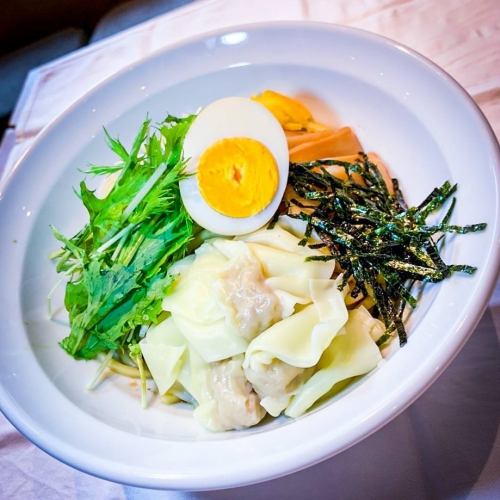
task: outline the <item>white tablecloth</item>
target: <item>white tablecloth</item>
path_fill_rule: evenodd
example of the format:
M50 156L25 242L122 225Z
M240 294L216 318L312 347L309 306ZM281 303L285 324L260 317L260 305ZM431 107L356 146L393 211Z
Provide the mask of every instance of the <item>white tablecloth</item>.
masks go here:
M0 499L19 500L92 499L253 499L405 499L440 498L500 499L500 286L498 286L488 308L474 334L457 358L436 383L410 408L380 431L340 455L299 473L263 484L219 492L187 493L145 490L110 483L76 471L50 457L28 442L0 415ZM41 128L73 101L107 75L161 47L196 32L239 23L268 19L315 19L352 25L390 36L419 50L443 66L469 90L488 117L498 135L500 127L500 5L497 0L418 0L337 0L239 0L207 0L155 20L35 70L30 76L12 121L14 125L0 151L0 176L30 144Z

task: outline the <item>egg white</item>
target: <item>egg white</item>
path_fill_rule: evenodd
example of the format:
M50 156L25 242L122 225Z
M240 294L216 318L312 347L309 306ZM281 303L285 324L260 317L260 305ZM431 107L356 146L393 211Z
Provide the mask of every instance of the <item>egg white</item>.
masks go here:
M219 140L227 138L244 137L259 141L267 147L275 159L279 174L278 188L269 205L253 216L238 218L222 215L211 207L203 198L198 187L196 174L180 182L180 191L184 205L193 219L204 228L221 235L237 235L249 233L261 227L269 221L277 209L285 191L288 176L289 158L286 136L279 122L263 105L244 97L227 97L214 102L203 109L191 125L184 142L184 156L187 160L186 173L195 174L200 157L206 149Z

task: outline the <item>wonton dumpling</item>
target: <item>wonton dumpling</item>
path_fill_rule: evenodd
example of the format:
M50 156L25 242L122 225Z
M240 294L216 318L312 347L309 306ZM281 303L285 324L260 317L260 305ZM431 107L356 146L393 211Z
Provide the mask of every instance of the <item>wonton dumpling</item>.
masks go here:
M343 332L335 337L318 364L318 371L308 379L293 397L285 412L288 417L298 417L308 409L337 383L348 378L365 374L375 368L382 358L379 349L370 335L370 328L367 329L367 323L366 310L355 309L349 312L349 319L344 328Z
M208 390L207 383L210 370L210 365L204 361L201 357L192 347L188 345L185 356L185 361L178 375L177 381L185 390L190 396L186 398L184 394L177 394L182 399L195 404L198 404L206 399Z
M318 280L310 280L310 295L314 302L295 314L275 324L261 334L249 344L246 354L245 366L249 365L255 358L261 363L269 364L275 357L293 366L305 368L315 365L323 352L348 319L348 315L342 293L338 289L338 280Z
M270 364L263 364L253 367L248 365L245 369L245 375L261 399L260 403L270 415L277 417L288 405L291 397L297 389L307 378L310 374L310 369L299 368L288 364L278 359L274 359Z
M259 403L258 397L246 379L242 367L243 355L209 365L209 370L205 374L205 391L199 402L199 406L194 410L194 417L205 427L213 431L222 431L249 427L257 424L266 414L265 410Z
M237 237L240 239L250 242L265 244L274 248L295 252L295 247L304 236L308 224L305 220L294 218L286 215L279 217L276 226L271 230L265 228L249 234ZM327 249L312 249L308 245L304 246L300 246L300 252L306 255L315 255L328 254ZM315 230L313 230L309 239L309 243L320 243L321 240ZM278 237L268 234L276 231Z
M278 220L277 225L286 231L290 233L296 237L300 240L304 235L306 231L307 226L307 222L306 220L294 218L287 215L279 216ZM311 239L316 242L320 242L320 240L317 236L317 232L313 231Z
M163 308L171 313L177 327L205 362L220 361L245 352L248 341L278 321L293 314L297 304L306 305L312 301L309 286L310 279L329 278L334 270L334 262L305 262L305 256L320 254L317 250L299 246L297 237L278 226L266 232L258 231L261 236L253 237L278 247L287 248L294 251L283 250L264 244L218 238L206 242L196 250L194 257L186 258L173 266L172 271L177 277L175 288L163 300Z
M283 317L282 303L285 292L275 293L272 287L266 284L261 264L245 242L218 238L205 242L196 252L195 257L185 263L181 262L173 267L173 274L177 274L177 282L175 288L163 301L163 308L172 314L173 321L192 346L206 362L220 361L245 352L249 340ZM290 315L295 305L300 299L293 298L287 310ZM305 260L298 255L300 261Z
M170 390L181 399L190 402L194 402L203 399L206 388L206 375L209 370L209 366L190 346L175 324L171 316L159 324L149 329L145 338L140 342L141 350L149 370L158 388L160 395ZM179 383L183 390L179 391ZM176 354L178 359L176 363Z
M194 260L190 261L190 265L179 265L173 270L178 276L174 290L163 299L163 308L171 313L173 321L182 334L205 362L219 361L244 352L248 343L245 339L238 335L238 331L231 322L227 321L225 308L219 299L216 284L221 274L225 272L230 261L210 243L205 243L197 250Z
M358 328L368 332L371 337L375 342L384 334L386 329L383 322L378 319L373 317L367 309L363 306L359 306L351 312L357 311L355 312L357 313L349 315L355 318Z
M233 324L239 335L250 340L274 323L282 318L282 309L279 298L265 282L260 263L253 255L245 244L239 241L218 239L213 241L213 245L231 260L225 270L220 274L216 283L220 301L226 309L226 318Z
M245 372L262 399L261 403L274 417L288 406L289 399L296 387L294 379L302 374L302 369L312 367L317 364L324 351L330 344L335 336L347 321L348 316L342 293L338 289L338 280L310 280L310 293L314 302L295 314L275 324L252 341L248 347L244 363Z

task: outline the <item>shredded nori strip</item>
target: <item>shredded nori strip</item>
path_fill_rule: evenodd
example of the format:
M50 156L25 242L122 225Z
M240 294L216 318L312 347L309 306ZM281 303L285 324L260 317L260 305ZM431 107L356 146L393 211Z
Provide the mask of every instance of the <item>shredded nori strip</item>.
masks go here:
M290 163L288 184L298 196L282 203L272 222L274 226L279 215L287 215L307 221L305 235L299 244L306 245L314 230L322 243L309 244L311 248L328 248L330 255L309 257L309 260L336 260L345 274L339 288L344 288L351 275L355 280L355 286L351 293L355 297L361 293L365 296L370 295L375 302L374 313L385 323L386 331L377 343L380 347L397 333L401 346L407 342L407 335L403 321L403 314L407 305L413 308L417 306L417 300L410 292L415 283L439 282L455 272L474 273L477 268L466 265L446 265L439 253L439 245L447 233L463 234L484 230L486 223L461 226L449 224L456 201L454 197L442 221L431 225L426 222L428 217L443 206L457 190L457 186L447 181L440 187L435 188L417 207L408 207L396 179L392 179L394 194L390 194L377 166L362 152L355 161L322 160L305 163ZM347 180L343 181L331 175L326 168L333 165L345 168ZM353 172L362 177L364 185L357 184L352 177Z

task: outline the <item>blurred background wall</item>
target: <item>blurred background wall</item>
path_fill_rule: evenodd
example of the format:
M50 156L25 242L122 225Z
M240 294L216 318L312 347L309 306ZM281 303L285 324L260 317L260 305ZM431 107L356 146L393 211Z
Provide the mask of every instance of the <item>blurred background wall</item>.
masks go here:
M100 40L148 19L189 3L194 0L10 0L3 0L0 4L0 138L6 127L27 75L31 69L86 45Z

